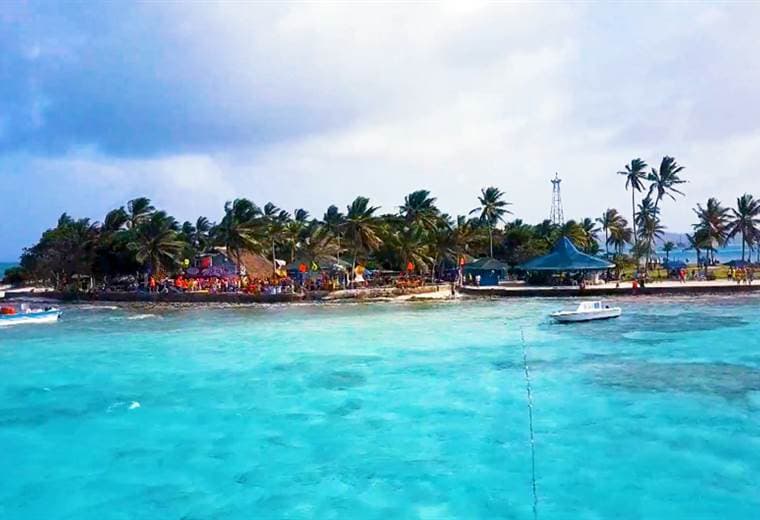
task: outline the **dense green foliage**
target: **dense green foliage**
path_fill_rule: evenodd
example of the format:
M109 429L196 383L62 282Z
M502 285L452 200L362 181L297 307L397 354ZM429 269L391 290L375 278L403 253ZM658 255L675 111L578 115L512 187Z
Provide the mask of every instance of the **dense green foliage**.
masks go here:
M44 232L38 243L23 252L20 267L8 274L13 281L34 280L65 288L83 277L106 282L125 275L168 274L178 271L184 260L217 247L224 247L231 258L239 260L242 253L249 252L290 262L332 258L400 272L411 262L416 272L434 277L447 268L456 267L461 258L493 256L514 266L547 252L558 238L566 235L578 248L594 255L602 251L619 265L640 259L649 260L665 233L661 217L662 201L682 194L678 187L685 182L679 175L685 170L671 157L664 157L659 168L646 173L647 163L635 158L621 172L632 195L633 214L630 221L614 208L607 209L600 217L568 221L557 227L547 220L532 226L519 219L505 222L511 204L497 187L484 187L477 197L478 206L467 215L451 216L441 211L427 189L409 193L395 212L383 214L365 197L357 197L342 213L337 206L330 206L320 219L299 208L291 214L270 202L261 207L244 197L227 203L217 224L204 217L181 224L143 197L129 201L126 206L112 210L99 222L62 215L55 227ZM716 249L737 236L751 252L760 242L760 202L749 195L741 196L735 209L726 209L714 198L695 208L698 221L687 240L701 260L703 252L709 258ZM668 242L665 248L668 256L676 245ZM644 195L640 201L635 200L637 192Z
M532 226L517 220L501 225L509 204L500 190L490 187L482 190L476 215L453 217L441 212L428 190L418 190L406 196L396 212L384 214L365 197L357 197L343 212L331 205L321 219L311 217L303 208L290 213L269 202L261 208L248 199L237 199L226 204L220 221L214 224L204 217L180 225L174 218L154 207L149 199L143 197L128 202L126 206L110 211L101 222L62 216L55 227L45 232L38 243L23 252L20 269L13 273L14 278L45 282L61 288L76 284L83 277L106 283L122 276L148 273L169 274L179 269L184 260L217 247L224 247L234 260L246 251L276 259L307 261L327 258L342 259L355 265L359 263L378 268L400 271L413 264L415 272L433 277L446 268L455 268L460 260L492 254L514 265L546 252L559 236L568 236L582 249L594 253L599 249L597 241L599 230L594 220L569 221L562 227L553 226L548 221Z

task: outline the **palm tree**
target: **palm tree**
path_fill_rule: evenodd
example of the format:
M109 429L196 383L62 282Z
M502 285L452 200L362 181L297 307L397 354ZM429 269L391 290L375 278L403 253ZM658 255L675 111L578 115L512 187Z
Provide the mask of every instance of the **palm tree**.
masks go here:
M719 200L715 198L709 198L705 206L698 204L694 211L698 218L698 223L693 226L695 230L702 230L709 244L708 251L711 255L711 260L714 260L714 252L716 248L724 245L728 239L729 233L729 209L722 206Z
M662 159L659 171L653 167L647 178L650 183L649 196L656 192L655 203L655 208L658 208L660 203L665 195L675 200L674 193L683 196L684 193L675 188L678 185L687 182L679 178L679 173L684 170L683 166L678 165L673 157L666 156Z
M580 224L581 227L585 236L585 246L584 250L588 253L592 253L598 250L598 234L600 230L596 225L596 223L593 219L586 217Z
M109 211L106 216L101 227L101 232L111 233L119 231L125 228L130 220L129 216L122 206L120 208Z
M215 242L223 246L226 250L235 259L239 270L241 263L240 259L243 252L247 251L257 253L261 253L263 249L261 224L255 217L260 212L252 202L246 199L236 199L226 203L224 208L225 214L221 222L213 229L212 234Z
M480 213L479 217L481 221L486 224L489 232L490 257L493 257L493 227L500 221L504 222L503 215L512 213L506 207L512 204L503 200L504 193L495 187L489 187L481 190L481 194L478 198L480 206L472 210L470 214Z
M654 245L657 240L662 238L664 234L665 228L661 223L659 216L653 215L646 219L642 224L639 230L640 235L642 238L638 247L639 251L645 255L647 263L646 269L648 269L652 254L656 251Z
M175 265L180 254L186 244L178 239L175 220L162 211L151 213L148 219L142 221L136 229L134 238L130 245L135 252L136 261L147 266L150 272L156 275L161 275L163 269Z
M631 228L627 226L627 222L624 218L618 226L610 227L610 234L609 241L616 251L617 255L622 255L625 246L633 241L633 233Z
M152 205L150 199L144 197L140 197L135 199L128 201L127 206L128 216L128 220L126 224L129 229L134 229L149 218L156 208Z
M566 221L558 230L559 237L566 237L577 247L585 250L589 244L589 236L583 226L574 220L573 219Z
M456 263L470 253L470 246L476 236L477 232L473 225L471 220L464 215L457 216L456 221L452 230L452 251L456 257Z
M277 267L276 248L277 242L282 240L285 233L285 226L289 218L289 214L285 211L281 209L271 202L268 202L263 209L263 219L267 236L271 247L272 263L274 272L277 272Z
M534 227L534 232L537 238L538 238L544 242L546 246L551 247L553 246L557 238L559 231L558 227L549 219L545 219L539 224Z
M338 260L340 259L342 230L345 222L345 215L341 213L335 204L328 207L328 208L323 217L326 229L337 239L337 249L336 256Z
M402 270L406 269L406 264L411 263L421 272L427 272L427 266L435 264L435 259L429 254L425 234L422 228L418 227L404 227L401 231L394 235L393 240L393 245L397 252L402 265Z
M626 227L627 223L620 213L616 209L610 208L605 211L597 221L602 227L605 234L605 252L607 257L609 257L609 246L611 242L610 237L611 232L616 228L622 229Z
M634 254L638 257L644 256L646 264L644 270L648 270L652 254L654 251L654 243L656 239L660 238L664 232L664 226L662 226L659 214L659 210L648 194L640 203L636 217L636 223L638 230L637 242L634 246Z
M351 246L353 251L352 273L355 272L357 257L360 252L368 253L376 250L383 244L382 240L379 236L380 228L380 224L377 218L374 214L378 208L369 205L369 199L360 195L347 208L347 213L343 227L343 235Z
M435 205L436 198L430 196L429 190L417 190L407 195L404 200L404 204L400 208L400 213L403 217L406 224L410 226L416 226L428 231L433 230L438 223L439 210Z
M438 222L431 234L429 242L430 255L432 258L431 281L435 281L436 269L442 267L444 262L448 261L454 265L458 265L459 254L458 253L457 240L458 236L452 220L449 216L444 214L438 218Z
M682 249L685 251L695 250L697 257L697 265L701 264L700 263L701 249L701 245L697 237L693 234L686 233L685 235L688 245Z
M294 213L294 219L286 221L283 231L283 236L290 249L290 262L294 262L296 257L296 251L305 237L307 229L309 213L303 209L297 209Z
M669 263L669 253L676 249L676 245L673 241L668 241L663 244L663 251L665 252L666 256L666 263Z
M742 261L745 261L745 246L749 246L751 249L759 233L760 221L760 200L756 200L751 194L745 194L737 199L737 207L731 209L732 216L728 231L728 238L732 238L739 234L742 236Z
M625 166L625 170L617 172L618 174L626 176L626 190L631 189L633 233L636 237L636 202L635 198L636 192L642 192L644 188L644 184L643 183L646 178L646 172L647 164L639 158L637 158L632 160L630 164Z
M201 252L205 251L208 247L210 239L210 233L213 226L207 217L201 216L196 221L193 234L190 236L191 244L197 251Z
M645 227L650 231L660 225L659 208L648 194L639 204L634 225L637 229L638 235L635 235L634 254L637 258L644 256L648 269L651 253L654 249L652 241L656 238L650 233L645 232ZM638 241L647 241L639 246Z
M334 259L339 260L338 256L339 252L339 238L330 230L326 224L318 224L309 227L306 231L306 236L303 238L300 249L305 258L312 261L316 261L322 259Z

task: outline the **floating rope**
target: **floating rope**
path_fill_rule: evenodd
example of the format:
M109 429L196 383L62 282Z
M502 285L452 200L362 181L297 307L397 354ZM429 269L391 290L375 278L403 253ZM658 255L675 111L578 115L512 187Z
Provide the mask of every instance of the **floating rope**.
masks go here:
M533 517L537 520L537 511L538 501L536 479L536 470L535 447L534 437L533 414L533 405L532 398L531 383L527 357L527 350L523 328L520 328L525 379L526 381L527 399L529 415L529 423L530 441L532 468L532 482L533 504Z

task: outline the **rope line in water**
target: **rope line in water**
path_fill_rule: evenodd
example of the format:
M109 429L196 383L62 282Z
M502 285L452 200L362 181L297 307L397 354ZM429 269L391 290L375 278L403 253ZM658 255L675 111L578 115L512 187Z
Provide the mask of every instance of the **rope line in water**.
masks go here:
M527 350L523 328L520 328L522 349L523 357L524 371L526 383L527 399L529 415L530 446L531 450L532 475L533 511L533 519L537 519L537 511L538 502L536 478L536 469L535 448L533 418L533 405L531 383L527 357Z

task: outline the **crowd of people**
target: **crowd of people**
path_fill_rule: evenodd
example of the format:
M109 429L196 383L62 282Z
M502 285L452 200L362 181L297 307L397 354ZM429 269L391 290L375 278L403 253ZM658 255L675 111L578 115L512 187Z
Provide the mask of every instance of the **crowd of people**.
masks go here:
M745 283L750 286L754 280L754 270L750 265L745 267L730 267L727 275L729 280L735 280L739 284Z
M226 293L267 294L283 294L295 292L296 288L293 280L287 277L274 277L266 279L243 276L200 278L202 277L187 277L180 274L172 278L170 277L157 278L151 275L148 279L145 289L151 293L185 293L204 292L213 294Z
M240 276L212 277L191 277L180 273L175 276L158 277L150 275L145 282L132 285L132 290L141 290L151 293L163 294L174 293L194 293L203 292L212 294L231 293L256 294L285 294L320 291L332 291L345 289L379 287L393 287L406 288L422 286L425 282L424 277L405 274L396 277L388 274L353 280L349 280L347 276L333 276L326 272L318 275L300 275L296 273L291 276L274 276L263 278L244 275Z

